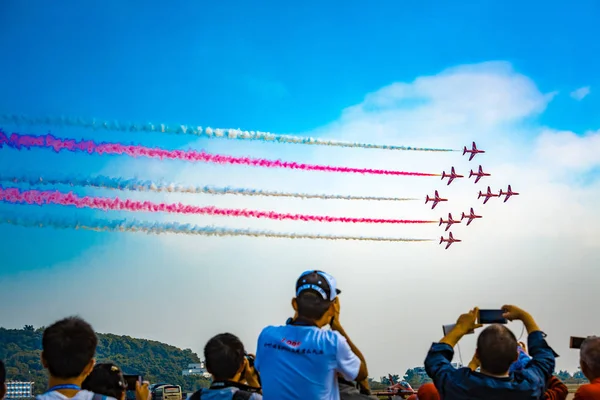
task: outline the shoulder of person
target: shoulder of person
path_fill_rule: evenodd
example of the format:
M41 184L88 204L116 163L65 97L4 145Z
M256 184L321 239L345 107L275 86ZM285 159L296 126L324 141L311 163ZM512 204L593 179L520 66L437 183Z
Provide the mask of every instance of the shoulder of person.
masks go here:
M90 392L91 394L91 400L118 400L112 397L96 393Z
M600 384L596 384L591 383L582 385L577 389L576 394L579 395L585 395L592 394L596 395L600 394Z

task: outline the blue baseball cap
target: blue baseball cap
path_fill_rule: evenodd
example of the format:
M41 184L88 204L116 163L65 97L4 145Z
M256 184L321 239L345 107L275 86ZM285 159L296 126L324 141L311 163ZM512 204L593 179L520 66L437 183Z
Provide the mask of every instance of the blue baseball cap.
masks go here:
M314 270L309 270L302 273L298 279L296 285L296 296L298 296L305 291L312 291L321 295L324 300L328 301L332 301L342 292L337 287L336 281L334 277L322 271Z

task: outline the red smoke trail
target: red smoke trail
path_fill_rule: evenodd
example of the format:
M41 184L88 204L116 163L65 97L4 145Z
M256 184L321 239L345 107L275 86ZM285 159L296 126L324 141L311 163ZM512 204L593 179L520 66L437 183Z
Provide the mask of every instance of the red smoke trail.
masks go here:
M211 154L205 152L174 150L168 150L157 148L151 148L135 145L124 145L116 143L96 143L90 140L78 142L72 139L59 139L49 134L41 136L13 134L8 138L4 132L0 130L0 148L4 145L17 149L34 147L45 148L52 148L56 153L65 149L72 152L82 152L102 154L124 154L134 157L144 157L166 159L175 159L196 162L203 162L221 164L232 164L271 168L281 168L313 171L384 175L423 176L441 176L438 174L360 168L340 167L308 164L275 160L259 159L247 157L237 157L225 155Z
M178 203L174 204L156 203L145 201L122 200L118 198L80 197L72 193L62 193L58 191L44 191L32 190L22 191L16 188L4 188L0 186L0 201L21 204L56 204L81 208L92 208L106 210L116 210L175 213L257 218L264 218L278 220L313 221L318 222L367 223L394 224L409 224L432 223L437 221L358 218L322 216L297 214L279 213L272 211L266 211L216 208L212 206L202 207Z

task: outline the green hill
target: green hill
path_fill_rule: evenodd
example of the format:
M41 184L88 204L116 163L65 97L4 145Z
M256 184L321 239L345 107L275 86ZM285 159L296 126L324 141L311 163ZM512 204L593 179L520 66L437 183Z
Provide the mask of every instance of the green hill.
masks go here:
M199 357L189 349L183 350L160 342L115 335L98 333L97 362L111 362L116 364L127 374L139 374L152 383L162 382L180 385L183 391L190 391L209 386L209 381L201 377L185 377L180 373L189 363L200 363ZM40 362L41 343L43 328L35 329L31 326L26 326L22 330L0 328L0 358L5 362L7 369L7 379L12 380L35 382L35 393L42 393L47 387L47 375Z

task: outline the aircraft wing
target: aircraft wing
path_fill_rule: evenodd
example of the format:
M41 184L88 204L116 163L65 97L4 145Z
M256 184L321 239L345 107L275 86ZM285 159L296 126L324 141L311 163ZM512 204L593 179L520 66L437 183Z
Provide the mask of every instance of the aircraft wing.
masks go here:
M476 183L480 180L481 176L482 175L477 175L477 177L474 183Z
M469 160L470 161L473 159L476 153L474 151L472 152L471 153Z
M474 219L470 218L469 219L466 225L468 226L473 220Z
M446 249L448 249L452 243L453 242L448 242L448 243L445 248Z
M488 196L486 196L486 198L483 203L484 204L488 203L486 202L491 198Z

